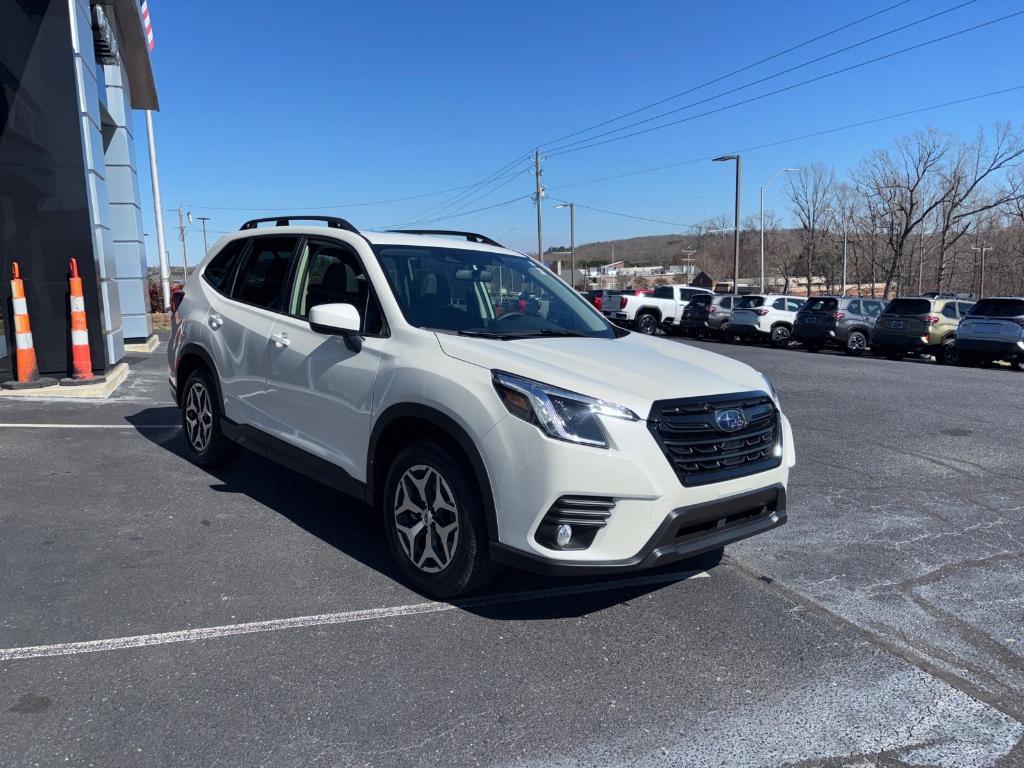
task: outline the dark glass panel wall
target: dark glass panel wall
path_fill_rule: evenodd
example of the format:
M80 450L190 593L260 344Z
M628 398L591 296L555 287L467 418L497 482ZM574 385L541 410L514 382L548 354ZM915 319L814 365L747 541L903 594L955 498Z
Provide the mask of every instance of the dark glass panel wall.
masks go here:
M9 320L5 325L8 351L13 350L9 278L11 261L18 261L22 269L39 366L42 373L63 375L67 370L69 350L68 333L67 284L68 258L77 257L85 289L93 364L98 371L106 366L100 314L100 302L85 178L82 139L67 0L0 0L0 294ZM0 378L8 378L1 369Z

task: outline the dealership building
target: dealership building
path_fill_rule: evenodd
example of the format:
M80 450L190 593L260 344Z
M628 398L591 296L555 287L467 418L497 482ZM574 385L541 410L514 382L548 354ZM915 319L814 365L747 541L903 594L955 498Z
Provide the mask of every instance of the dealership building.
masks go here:
M146 262L132 110L157 110L157 94L138 0L0 0L0 382L13 377L15 344L10 279L13 262L19 263L41 375L65 376L70 360L68 282L69 258L76 258L83 281L92 364L96 373L106 372L124 357L126 343L145 341L151 335Z

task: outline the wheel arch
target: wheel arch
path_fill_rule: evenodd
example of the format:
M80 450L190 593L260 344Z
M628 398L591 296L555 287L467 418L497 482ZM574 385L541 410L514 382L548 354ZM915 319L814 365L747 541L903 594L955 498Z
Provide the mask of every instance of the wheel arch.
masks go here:
M467 459L472 470L483 501L486 524L489 540L498 541L497 517L492 489L483 459L475 443L463 427L450 416L431 406L415 403L400 403L389 406L376 421L371 432L367 455L366 485L365 498L372 507L381 495L391 462L404 445L417 438L430 438L449 442Z
M184 346L179 354L175 370L176 394L177 405L180 407L183 394L184 384L188 377L198 368L204 368L210 373L216 393L217 401L222 408L224 402L216 366L208 352L197 344L191 343Z
M662 312L658 306L647 305L639 308L636 313L635 317L638 318L644 314L653 314L660 323L663 318Z

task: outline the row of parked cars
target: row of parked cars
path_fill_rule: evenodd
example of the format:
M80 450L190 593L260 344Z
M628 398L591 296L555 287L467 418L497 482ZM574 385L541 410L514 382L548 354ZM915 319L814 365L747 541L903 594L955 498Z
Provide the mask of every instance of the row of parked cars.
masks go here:
M869 297L831 296L803 297L775 294L725 295L687 286L661 286L653 291L607 291L591 293L590 300L612 321L646 334L664 333L716 338L724 342L746 342L765 341L783 349L797 341L806 351L815 352L826 347L837 348L854 357L869 351L895 360L910 355L932 355L939 364L977 365L1003 360L1018 370L1024 370L1024 297L991 297L975 301L966 296L936 292L886 301Z

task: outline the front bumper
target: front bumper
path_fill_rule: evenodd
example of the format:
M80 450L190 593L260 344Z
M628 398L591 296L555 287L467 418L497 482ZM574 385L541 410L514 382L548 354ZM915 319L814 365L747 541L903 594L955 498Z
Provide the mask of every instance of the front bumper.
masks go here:
M727 498L672 510L640 551L634 556L618 560L600 561L554 561L549 558L522 551L500 543L491 543L490 557L497 562L549 575L599 575L652 568L687 559L783 525L787 521L785 488L780 485Z
M982 355L989 356L994 360L1000 360L1011 361L1024 358L1024 341L1014 340L1000 340L966 337L960 336L957 340L956 345L959 352L974 355Z
M491 544L496 558L505 562L515 559L528 568L531 561L546 563L545 570L564 564L570 573L576 568L644 568L671 555L667 550L647 560L653 550L667 547L660 534L669 521L705 505L785 486L795 458L791 426L785 416L780 414L782 459L779 465L751 474L698 485L685 486L644 421L602 420L611 446L605 450L546 438L534 425L511 416L504 418L477 443L489 475L497 522L497 540ZM564 497L612 500L611 512L586 549L556 549L537 541L547 515ZM768 523L758 519L745 531L704 531L710 539L680 541L676 560L773 527L778 521Z

